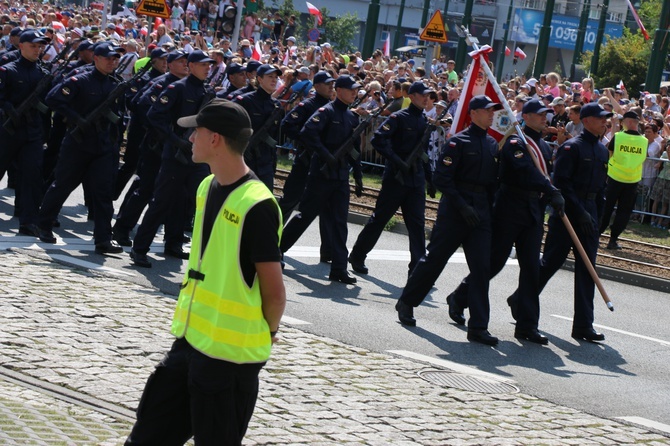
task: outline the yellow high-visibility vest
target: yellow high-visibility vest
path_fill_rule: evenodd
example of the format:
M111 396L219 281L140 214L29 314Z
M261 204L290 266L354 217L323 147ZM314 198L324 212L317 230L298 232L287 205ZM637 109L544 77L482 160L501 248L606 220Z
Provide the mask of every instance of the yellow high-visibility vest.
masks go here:
M263 315L261 294L257 276L250 288L244 279L239 259L242 231L245 219L250 209L261 201L271 199L279 209L273 195L263 183L257 180L249 180L232 191L217 214L210 237L203 253L201 247L203 219L211 182L215 179L211 174L199 186L196 198L196 209L191 252L188 263L188 271L183 282L170 332L179 338L185 337L191 346L208 356L239 364L264 362L269 358L272 344L269 327ZM281 213L279 210L278 234L280 239L282 230Z
M636 183L641 180L643 164L647 156L648 141L643 135L634 135L623 132L619 132L614 135L615 141L615 145L613 153L608 162L608 176L613 179L622 183Z

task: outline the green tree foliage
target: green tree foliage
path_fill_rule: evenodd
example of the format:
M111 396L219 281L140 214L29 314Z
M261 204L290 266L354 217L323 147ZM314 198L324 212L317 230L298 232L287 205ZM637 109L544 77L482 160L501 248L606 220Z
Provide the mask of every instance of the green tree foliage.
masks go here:
M629 29L624 28L622 37L615 39L606 36L606 41L601 49L599 65L599 75L593 77L597 88L615 87L622 79L630 96L637 96L640 85L645 82L651 53L651 40L645 41L641 33L632 34ZM592 51L584 54L582 61L587 72L590 70Z
M649 34L653 39L654 30L659 27L662 4L662 0L642 0L638 12L640 18Z
M356 51L353 45L354 38L359 28L358 24L359 20L356 13L348 13L342 16L331 17L327 8L323 7L321 10L323 21L321 26L325 31L321 36L319 43L329 42L337 52L343 53Z

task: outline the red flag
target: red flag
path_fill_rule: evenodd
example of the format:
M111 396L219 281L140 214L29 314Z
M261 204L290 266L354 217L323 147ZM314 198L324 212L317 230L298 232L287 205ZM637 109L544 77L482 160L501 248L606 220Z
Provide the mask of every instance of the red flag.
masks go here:
M308 2L306 2L309 14L317 17L317 21L318 25L322 25L322 18L321 11L316 7L312 4Z
M515 50L515 57L517 57L521 60L524 60L526 57L526 55L524 51L517 47Z
M485 94L494 102L501 103L501 99L498 96L493 85L489 80L481 64L482 58L487 64L489 60L489 54L494 50L488 45L484 45L479 50L469 53L473 59L465 79L465 83L458 104L450 134L454 134L463 130L470 124L470 118L468 110L469 103L473 96ZM506 134L512 129L515 121L515 117L510 117L504 108L495 112L494 116L493 125L489 128L488 133L498 141L501 141Z
M633 6L630 0L627 0L628 5L631 12L639 28L645 39L649 41L650 37L645 28Z
M154 22L153 26L154 30L160 25L163 24L163 19L158 17L156 17L154 21Z
M257 61L260 61L262 53L262 50L260 46L260 39L256 40L255 45L254 45L251 58Z
M505 49L505 57L510 56L511 52L510 48L506 46Z

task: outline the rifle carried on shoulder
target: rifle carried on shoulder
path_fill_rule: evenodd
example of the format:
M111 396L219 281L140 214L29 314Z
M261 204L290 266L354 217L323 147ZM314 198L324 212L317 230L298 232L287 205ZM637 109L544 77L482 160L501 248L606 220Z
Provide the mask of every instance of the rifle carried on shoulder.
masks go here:
M425 163L429 162L428 156L426 153L425 148L433 131L437 128L437 124L447 113L446 107L437 117L434 122L428 124L421 138L410 153L410 154L405 161L411 171L415 170L416 162L420 160ZM403 172L399 169L394 177L400 184L404 184Z
M71 46L70 42L53 60L48 62L43 65L45 69L48 69L48 73L40 80L27 98L15 109L14 113L9 114L8 118L3 124L3 128L11 135L15 135L15 130L20 124L21 120L28 112L34 108L43 114L47 113L49 109L41 100L42 94L51 87L54 79L65 69L66 63L62 64L52 73L50 68L65 57Z
M121 118L112 111L113 105L125 92L131 85L135 81L151 68L149 63L141 69L131 78L125 81L119 82L113 90L109 94L105 100L88 114L88 116L83 123L86 128L92 125L98 125L103 118L108 120L113 124L117 124ZM83 132L80 124L76 124L70 133L77 142L82 142Z
M254 131L249 141L248 146L252 151L254 155L259 156L260 152L259 143L264 142L270 146L275 147L277 143L275 139L271 137L269 133L275 122L279 120L285 109L280 105L277 105L273 111L261 127L256 131ZM308 85L309 85L311 89L311 84L306 84L300 91L294 91L286 102L287 104L291 104L300 96L304 95L306 92L304 91Z
M360 136L364 133L372 122L372 120L378 116L389 106L392 101L387 101L383 106L378 108L364 118L353 131L351 136L339 147L333 156L339 166L350 155L355 161L360 157L360 153L355 149L354 144L360 140ZM322 175L327 178L329 177L328 171L329 167L328 162L322 166L321 171Z

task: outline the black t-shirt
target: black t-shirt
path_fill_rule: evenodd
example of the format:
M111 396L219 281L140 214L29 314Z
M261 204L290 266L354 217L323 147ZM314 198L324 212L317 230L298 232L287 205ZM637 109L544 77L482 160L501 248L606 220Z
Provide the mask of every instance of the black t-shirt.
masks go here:
M252 285L256 272L254 264L258 262L279 262L281 258L281 253L279 249L279 240L277 232L279 221L278 207L269 199L260 202L249 210L243 225L240 249L240 263L245 281L248 286ZM211 183L203 217L202 246L206 246L209 240L214 223L226 199L232 191L250 179L258 180L257 176L251 171L231 185L222 186L214 179ZM229 249L226 247L208 247L208 249Z
M276 38L280 38L282 31L282 29L285 23L282 19L275 19L274 24L273 33Z

